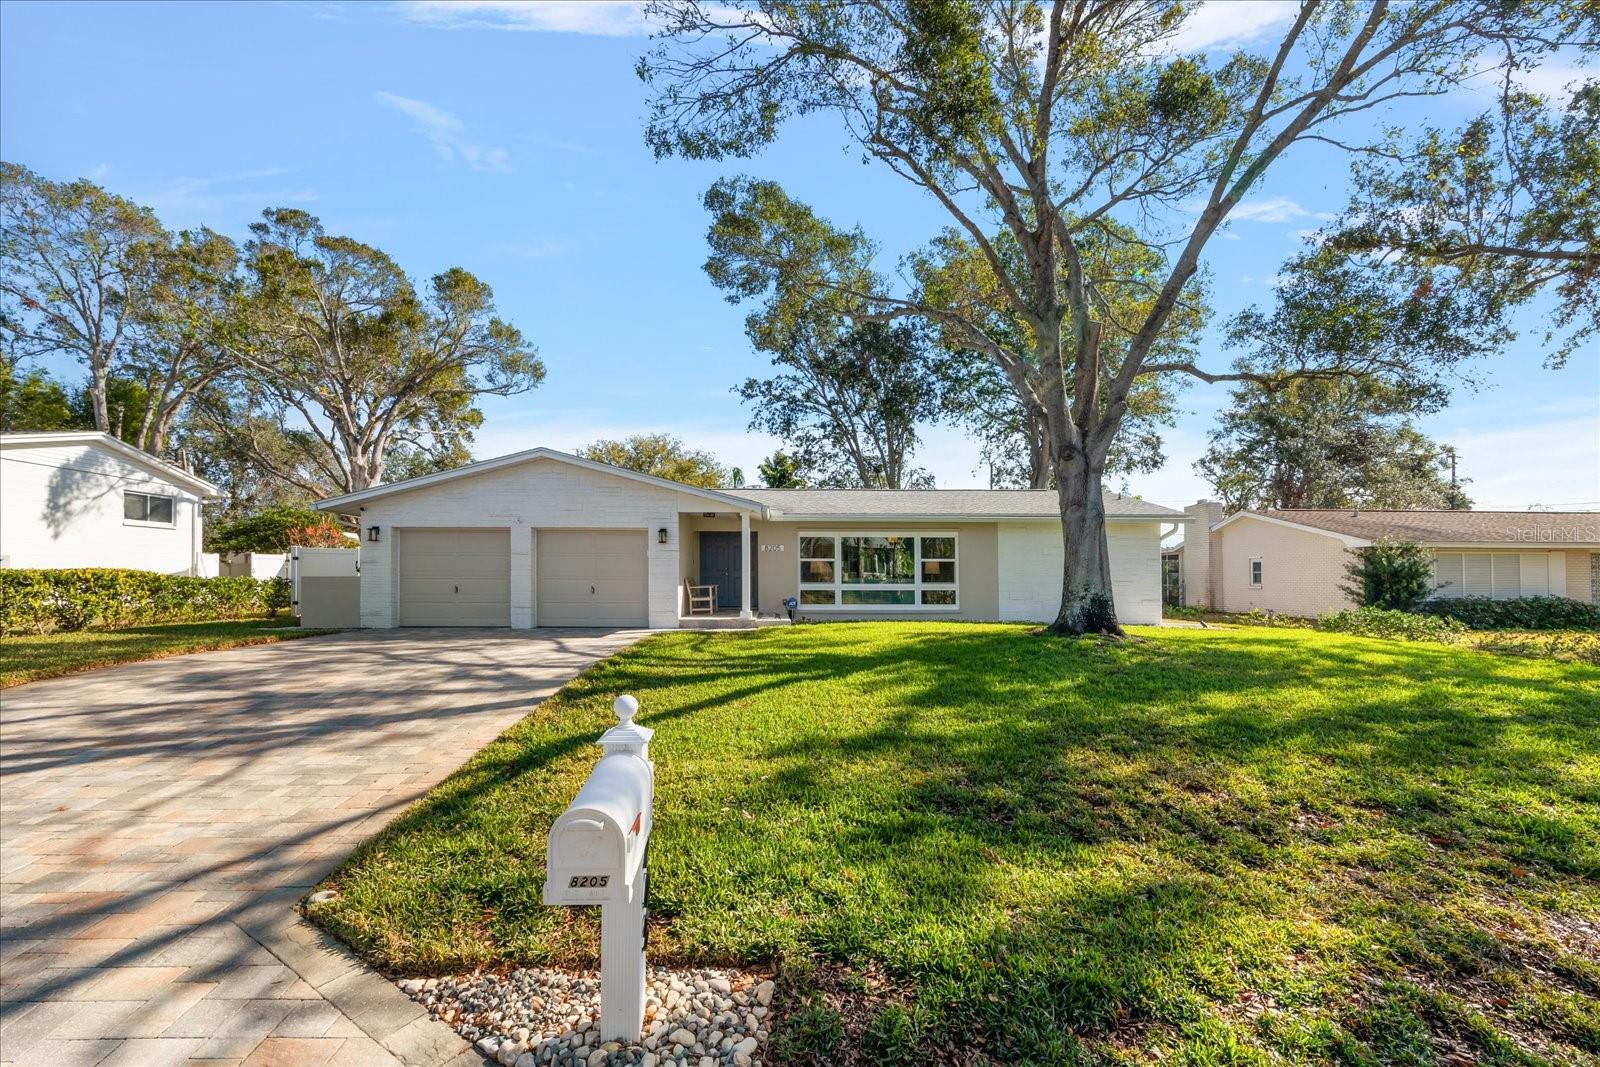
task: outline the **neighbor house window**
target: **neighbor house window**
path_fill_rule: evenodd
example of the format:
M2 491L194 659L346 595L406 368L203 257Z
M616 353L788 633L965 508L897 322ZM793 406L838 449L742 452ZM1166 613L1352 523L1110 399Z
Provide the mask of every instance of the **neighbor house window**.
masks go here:
M175 513L175 497L135 492L124 492L124 514L125 520L137 522L167 525L173 525Z
M1436 552L1434 570L1434 597L1448 599L1472 597L1511 599L1521 595L1521 558L1519 553L1469 552Z
M803 533L800 538L799 597L801 605L861 609L953 609L958 607L957 564L957 536L952 533L927 533L908 531L891 533Z
M1263 580L1263 561L1259 558L1253 558L1249 560L1249 582L1252 587L1261 587Z

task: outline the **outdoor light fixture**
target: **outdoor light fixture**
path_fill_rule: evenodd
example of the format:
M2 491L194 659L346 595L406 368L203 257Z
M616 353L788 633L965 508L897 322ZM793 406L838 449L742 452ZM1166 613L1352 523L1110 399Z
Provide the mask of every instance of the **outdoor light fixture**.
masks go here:
M380 527L376 525L368 527L367 533L367 541L375 543L380 540Z
M658 530L658 543L663 544L667 544L669 535L668 528L663 527Z

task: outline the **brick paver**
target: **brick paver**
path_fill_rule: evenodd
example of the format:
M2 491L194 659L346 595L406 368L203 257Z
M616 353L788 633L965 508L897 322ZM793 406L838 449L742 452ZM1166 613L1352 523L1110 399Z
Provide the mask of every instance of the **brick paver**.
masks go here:
M352 849L585 666L637 639L639 631L360 631L124 666L20 686L0 693L0 1063L8 1067L197 1064L418 1065L481 1063L464 1042L295 914L296 902Z

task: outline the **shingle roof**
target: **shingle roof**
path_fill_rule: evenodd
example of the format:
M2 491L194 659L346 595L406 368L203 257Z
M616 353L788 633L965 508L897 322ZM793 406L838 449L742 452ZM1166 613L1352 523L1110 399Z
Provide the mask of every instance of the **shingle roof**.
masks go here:
M1370 540L1393 539L1424 543L1471 544L1600 543L1600 512L1474 511L1379 511L1272 509L1257 514Z
M786 517L859 517L863 519L907 517L961 518L1058 517L1058 497L1054 490L970 490L966 489L922 490L826 489L740 489L728 491L779 511ZM1104 495L1107 517L1138 518L1182 517L1178 511L1129 496Z

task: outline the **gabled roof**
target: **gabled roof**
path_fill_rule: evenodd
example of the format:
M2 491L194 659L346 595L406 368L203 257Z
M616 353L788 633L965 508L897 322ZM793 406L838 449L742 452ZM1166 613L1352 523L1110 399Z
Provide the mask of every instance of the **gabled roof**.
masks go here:
M73 445L92 445L103 449L159 477L208 499L220 498L221 492L217 486L153 455L126 443L110 434L97 431L50 431L46 432L16 432L0 433L0 449L6 450Z
M763 518L850 521L870 521L875 519L986 520L1058 518L1057 494L1052 490L974 490L762 489L710 490L540 447L320 501L314 506L323 511L344 511L376 499L540 460L564 463L704 499L728 509L753 512ZM1182 519L1181 512L1127 496L1106 494L1104 500L1108 519Z
M1055 490L979 489L806 489L739 489L734 492L768 507L774 516L787 519L834 520L911 519L986 520L1046 518L1059 518L1059 500ZM1136 498L1108 493L1103 498L1108 519L1181 519L1183 513Z
M761 504L727 492L706 489L587 459L547 448L539 447L393 483L382 484L362 491L324 499L314 505L318 510L337 511L388 496L539 460L547 460L571 465L706 499L736 510L765 512Z
M1382 539L1397 540L1434 545L1498 545L1525 546L1600 543L1600 512L1466 511L1318 509L1269 509L1238 512L1212 527L1219 530L1241 519L1289 526L1334 538L1351 547L1360 547Z

